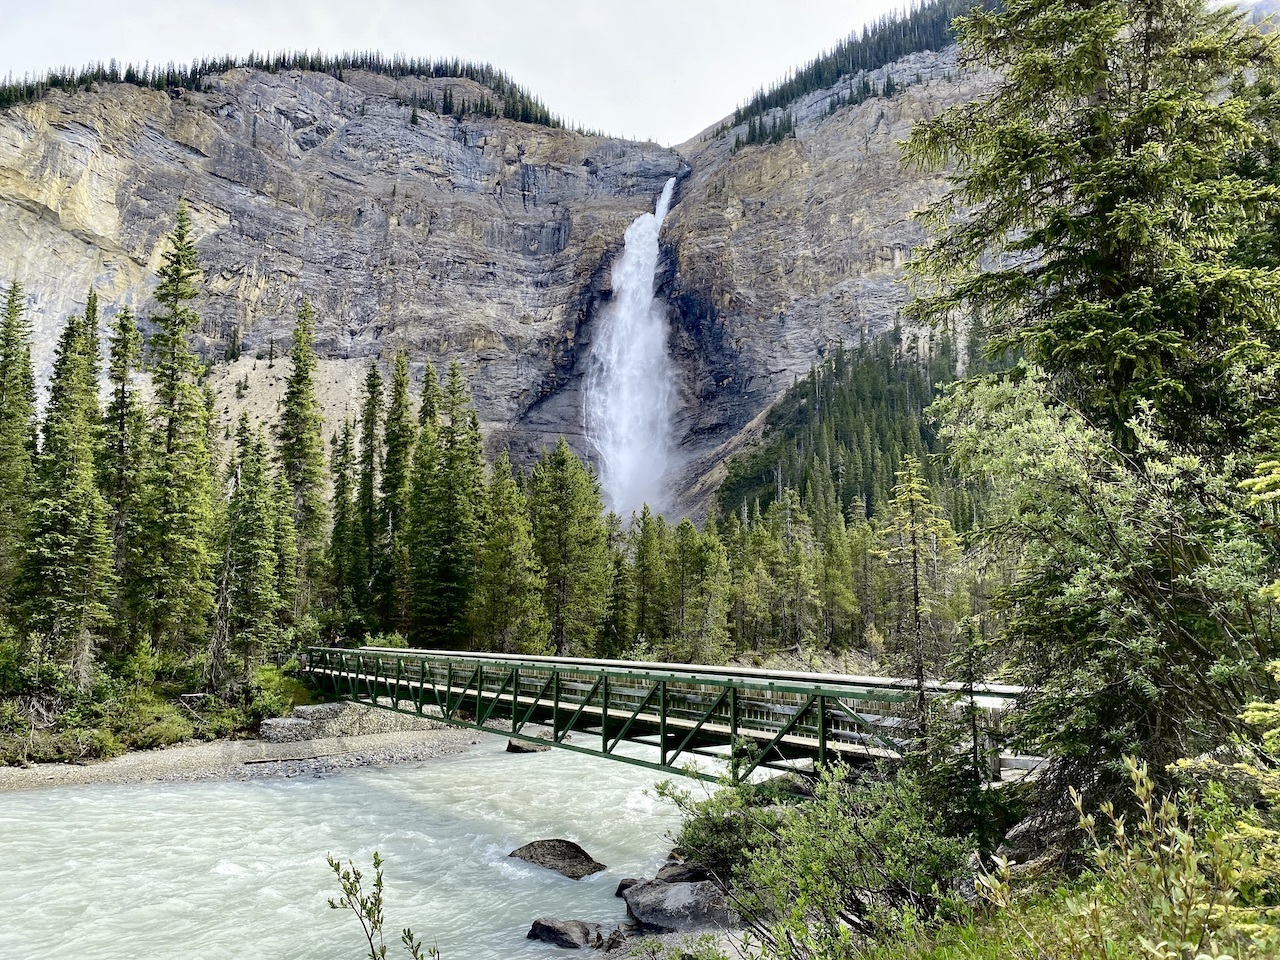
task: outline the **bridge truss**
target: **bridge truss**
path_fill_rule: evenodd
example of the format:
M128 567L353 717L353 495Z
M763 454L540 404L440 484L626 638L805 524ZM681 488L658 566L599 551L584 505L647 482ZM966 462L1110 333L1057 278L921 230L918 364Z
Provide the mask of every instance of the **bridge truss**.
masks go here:
M913 682L897 679L757 670L726 667L428 651L368 647L360 649L310 648L305 667L314 680L337 697L402 712L437 718L452 725L502 733L510 737L706 779L716 779L722 771L695 762L698 756L728 763L732 776L742 780L758 769L790 770L809 763L899 758L911 745L918 690ZM994 728L1018 694L1019 688L985 684L969 690L954 684L928 683L925 694L970 700L987 729ZM624 742L646 748L617 750ZM999 776L998 750L992 773Z

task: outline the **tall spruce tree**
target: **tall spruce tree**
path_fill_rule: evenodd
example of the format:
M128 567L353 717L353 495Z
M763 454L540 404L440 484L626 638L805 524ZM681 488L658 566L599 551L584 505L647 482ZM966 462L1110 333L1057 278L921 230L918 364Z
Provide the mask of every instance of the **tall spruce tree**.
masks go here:
M1008 612L1007 670L1028 688L1017 721L1025 750L1054 757L1041 778L1045 796L1064 796L1068 785L1124 803L1129 791L1121 757L1135 754L1160 773L1174 760L1213 747L1238 726L1235 706L1271 682L1262 666L1277 654L1276 618L1258 590L1277 569L1271 533L1251 516L1239 487L1280 421L1274 386L1280 322L1280 280L1273 243L1257 243L1259 234L1274 233L1280 202L1273 182L1280 114L1274 94L1280 38L1249 26L1235 9L1194 0L1131 0L1127 3L1008 0L957 22L965 58L991 66L1003 79L984 97L915 126L907 155L921 164L955 163L954 187L928 220L936 233L914 268L923 286L914 314L935 320L958 312L984 320L996 348L1016 347L1033 365L1004 382L969 382L940 408L955 464L994 493L984 542L1016 571L996 601Z
M428 552L431 559L431 580L426 586L426 617L423 627L428 643L448 647L466 647L470 638L469 613L478 565L482 536L484 493L484 466L480 432L465 380L457 363L452 362L445 386L438 439L438 465L429 487L428 518L431 537Z
M357 582L359 527L356 509L355 440L351 419L345 419L340 433L333 437L331 463L332 489L331 510L333 518L329 549L329 567L334 604L345 620L354 613L354 600Z
M440 463L439 434L440 427L439 414L441 400L435 370L429 359L424 368L424 379L419 407L417 442L414 446L408 524L409 582L412 598L410 606L410 638L415 644L427 642L427 625L431 618L431 588L435 575L435 513L433 507L433 488Z
M665 560L667 549L667 525L661 516L655 517L649 506L645 504L639 517L633 524L632 533L634 557L632 583L634 592L632 605L636 635L652 644L658 641L666 635L668 627L668 607L665 588L666 577Z
M125 633L136 624L125 601L127 592L123 587L131 579L139 558L136 554L139 513L143 488L143 461L147 448L146 416L136 380L141 364L142 336L132 312L124 306L116 314L111 325L107 374L109 397L103 421L98 463L99 483L108 508L108 524L112 539L113 569L120 586L115 613L116 624Z
M278 497L279 488L271 474L264 432L250 428L247 414L242 414L238 425L235 456L231 464L218 609L209 658L210 685L216 688L222 685L226 661L237 658L242 681L247 681L255 659L273 638L278 627L277 617L285 601L280 592L281 558L277 536L278 518L283 514L292 518Z
M100 421L97 383L91 353L97 342L89 333L89 323L96 323L96 301L82 317L72 317L65 326L56 351L48 404L42 426L42 441L36 464L23 576L28 624L49 638L53 654L67 664L69 675L82 690L89 686L98 638L110 618L115 585L108 508L98 486L95 459Z
M373 616L374 586L379 538L377 499L378 480L382 469L382 448L383 386L376 359L371 359L366 376L359 428L359 463L356 493L356 522L357 532L356 549L352 551L348 571L353 590L354 606L368 622Z
M161 310L153 319L156 329L150 342L152 380L155 395L140 517L138 574L133 587L143 623L157 648L172 648L203 636L213 603L212 539L214 514L211 452L208 445L209 415L205 393L199 385L200 365L186 340L199 326L199 316L189 303L198 296L199 271L191 222L185 203L181 203L160 270L155 297Z
M0 332L0 614L9 613L14 598L28 518L29 492L33 477L33 461L36 445L35 389L30 347L30 333L25 317L25 298L20 284L15 279L8 288Z
M472 601L471 618L475 648L483 650L526 655L540 655L550 652L548 623L543 605L544 578L533 549L532 534L525 497L513 477L511 463L505 450L495 463L488 490L486 513L486 526Z
M1017 348L1051 375L1054 392L1112 435L1125 451L1136 450L1135 416L1145 409L1161 437L1181 447L1220 453L1223 444L1252 444L1264 400L1274 379L1275 330L1280 321L1280 272L1275 261L1243 264L1236 253L1261 227L1271 231L1280 213L1280 197L1264 173L1270 164L1241 165L1241 157L1261 156L1274 146L1277 114L1272 89L1279 72L1280 40L1262 33L1230 5L1210 7L1204 0L1130 0L1126 3L1012 0L957 20L965 58L995 69L1004 78L993 92L914 127L906 156L920 165L959 164L953 188L926 221L937 232L913 268L923 287L914 314L941 321L958 310L985 320L995 349Z
M376 577L379 619L386 626L405 631L408 627L410 598L409 592L408 521L410 509L413 448L417 432L411 408L410 385L407 353L402 348L395 356L384 434L384 465L381 476L378 502L379 532Z
M958 550L957 537L938 506L932 501L929 488L923 478L919 461L909 454L898 469L888 520L883 530L884 554L890 567L898 573L904 601L901 605L907 640L905 654L917 686L917 715L922 726L928 717L924 683L926 676L934 671L940 659L940 645L943 638L938 635L935 618L939 604L939 579L941 571L955 556Z
M324 556L324 539L329 518L325 500L324 447L322 436L323 416L315 393L314 310L305 297L299 309L290 356L291 364L276 430L277 451L282 472L291 490L293 523L296 531L299 563L295 612L308 608L321 579Z
M590 655L595 649L607 610L610 567L600 488L596 477L574 454L562 436L553 450L544 452L530 475L528 497L535 547L546 576L545 597L555 655Z

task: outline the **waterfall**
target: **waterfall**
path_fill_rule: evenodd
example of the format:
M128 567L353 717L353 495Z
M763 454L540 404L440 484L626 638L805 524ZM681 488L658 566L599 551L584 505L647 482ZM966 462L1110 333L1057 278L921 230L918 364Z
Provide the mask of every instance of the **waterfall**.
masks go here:
M664 308L654 300L654 278L659 252L659 231L668 210L676 182L674 177L667 182L653 214L642 214L625 231L624 251L612 269L613 299L603 315L588 374L586 397L587 433L598 455L602 488L607 506L624 516L648 503L655 511L666 507L666 490L663 480L670 461L672 423L675 401L674 367L667 351L667 327Z

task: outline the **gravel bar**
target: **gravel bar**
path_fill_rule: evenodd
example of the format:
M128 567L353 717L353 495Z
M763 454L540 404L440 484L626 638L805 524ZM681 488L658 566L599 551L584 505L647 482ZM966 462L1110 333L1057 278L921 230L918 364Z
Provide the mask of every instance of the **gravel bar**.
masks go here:
M440 729L335 737L278 743L255 740L229 740L182 744L157 750L132 752L110 760L82 765L58 763L16 767L0 767L0 792L84 784L121 784L223 780L249 780L323 775L357 767L421 761L457 754L479 741L480 734L469 729Z

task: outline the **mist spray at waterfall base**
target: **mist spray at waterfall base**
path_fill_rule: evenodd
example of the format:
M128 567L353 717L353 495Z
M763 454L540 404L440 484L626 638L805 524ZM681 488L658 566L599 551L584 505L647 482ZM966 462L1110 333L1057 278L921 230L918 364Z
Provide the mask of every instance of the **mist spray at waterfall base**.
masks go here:
M654 213L638 216L625 233L623 253L612 269L613 299L603 315L588 374L586 405L588 435L597 451L603 493L608 507L625 516L647 503L657 511L668 506L665 478L672 455L672 424L675 406L675 370L667 349L668 331L664 307L654 299L654 279L659 253L659 234L677 181L673 177L665 186Z

